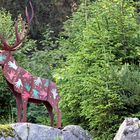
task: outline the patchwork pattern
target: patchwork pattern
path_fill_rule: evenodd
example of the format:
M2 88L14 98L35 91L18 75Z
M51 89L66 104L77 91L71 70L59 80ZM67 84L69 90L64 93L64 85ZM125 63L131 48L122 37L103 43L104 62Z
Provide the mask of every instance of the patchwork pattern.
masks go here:
M14 86L14 90L19 93L21 93L23 98L25 99L32 98L40 100L45 100L49 101L52 106L53 106L59 102L60 98L57 91L55 83L54 83L48 79L46 79L39 77L32 76L29 72L19 66L18 65L12 56L11 56L7 62L5 63L4 70L4 74L8 82L12 84Z

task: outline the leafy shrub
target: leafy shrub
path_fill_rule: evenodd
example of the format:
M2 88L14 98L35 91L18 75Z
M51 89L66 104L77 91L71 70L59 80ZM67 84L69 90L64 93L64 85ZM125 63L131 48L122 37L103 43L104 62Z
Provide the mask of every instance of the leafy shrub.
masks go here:
M139 67L137 67L134 65L125 64L118 72L117 74L119 83L121 86L120 93L123 101L124 107L124 111L126 111L126 115L128 116L139 117L140 105L140 98L139 100L140 92L140 72Z
M112 139L114 134L118 128L124 117L132 115L121 92L123 91L125 84L121 84L123 79L117 75L117 74L125 63L133 64L136 68L139 61L139 51L140 47L139 38L140 33L139 30L139 24L137 20L137 15L135 12L135 8L132 1L116 0L111 1L109 0L101 0L101 1L82 3L77 11L64 24L65 31L61 34L60 44L61 46L58 52L61 60L57 63L61 62L58 69L54 70L54 73L57 73L58 82L62 97L61 106L63 114L63 119L64 125L69 123L78 124L82 125L85 128L90 130L93 134L95 140L107 140ZM129 82L132 81L130 77ZM134 90L132 94L134 95ZM131 99L130 105L132 101Z
M2 119L2 115L4 119L6 114L6 117L9 113L10 111L11 113L11 106L13 98L10 93L10 91L7 86L1 71L0 76L0 93L1 91L0 98L0 115ZM0 11L0 33L7 38L14 32L10 32L13 31L12 24L13 26L13 20L12 22L11 17L10 13L9 13L4 10Z

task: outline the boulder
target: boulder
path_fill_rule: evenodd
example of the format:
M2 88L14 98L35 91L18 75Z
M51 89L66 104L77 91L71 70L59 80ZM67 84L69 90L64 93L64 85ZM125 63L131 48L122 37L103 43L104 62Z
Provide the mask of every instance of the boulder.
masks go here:
M140 140L140 120L137 118L126 118L122 124L121 125L114 139L112 140Z
M90 134L82 128L80 126L74 125L69 125L60 130L60 129L55 128L43 125L34 124L30 123L17 123L7 126L9 127L6 132L0 127L0 140L92 140L92 138Z

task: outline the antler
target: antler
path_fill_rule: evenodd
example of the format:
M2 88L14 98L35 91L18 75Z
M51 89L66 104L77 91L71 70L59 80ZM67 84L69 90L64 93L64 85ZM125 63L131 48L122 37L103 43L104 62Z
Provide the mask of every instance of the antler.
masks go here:
M20 47L28 32L30 27L30 24L33 18L34 14L34 12L33 7L31 2L29 2L31 9L31 15L29 15L28 9L26 6L25 12L27 20L27 24L25 23L21 17L20 17L19 21L20 20L22 25L22 29L20 33L18 30L18 19L15 23L15 28L16 40L14 44L15 45L9 45L8 41L5 39L4 38L1 34L0 37L1 42L2 40L2 47L4 50L13 51Z

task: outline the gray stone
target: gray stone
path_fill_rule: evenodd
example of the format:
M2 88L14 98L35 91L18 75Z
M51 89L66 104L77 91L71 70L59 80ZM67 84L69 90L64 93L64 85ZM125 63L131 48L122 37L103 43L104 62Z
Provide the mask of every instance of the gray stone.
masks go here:
M72 133L72 134L80 140L83 140L84 137L84 140L90 140L91 139L91 135L88 135L90 134L79 126L73 125L69 125L65 127L64 126L63 131Z
M140 120L137 118L126 118L122 124L121 125L114 139L112 140L140 140Z
M17 124L12 124L11 126L13 129L14 137L9 137L5 138L1 136L0 139L1 140L92 140L92 138L90 134L82 128L79 126L73 125L69 125L63 128L62 130L55 128L47 126L35 124L29 123L15 123Z

